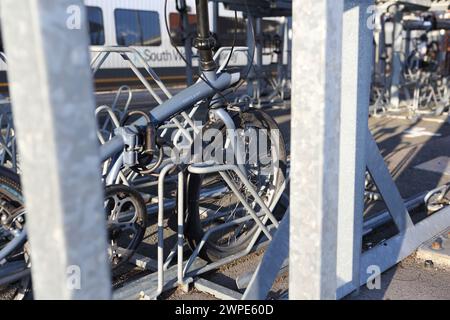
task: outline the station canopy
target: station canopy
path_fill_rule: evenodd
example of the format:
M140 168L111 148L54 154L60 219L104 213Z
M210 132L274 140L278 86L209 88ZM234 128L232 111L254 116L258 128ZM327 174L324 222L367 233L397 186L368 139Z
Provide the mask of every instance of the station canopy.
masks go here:
M227 9L239 11L243 12L244 14L248 14L254 17L264 17L287 16L292 16L292 0L210 0L216 2L222 2Z
M401 6L403 12L424 11L448 11L450 4L450 0L376 0L375 2L379 7L383 7L387 8L387 7L395 5Z

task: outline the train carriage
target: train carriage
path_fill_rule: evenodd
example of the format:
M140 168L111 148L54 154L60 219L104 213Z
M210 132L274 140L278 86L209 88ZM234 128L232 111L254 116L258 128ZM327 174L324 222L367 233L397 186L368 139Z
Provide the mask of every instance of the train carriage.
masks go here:
M134 0L85 0L89 25L90 41L92 46L132 46L139 50L146 61L156 72L164 82L174 84L184 84L186 80L186 65L173 46L167 32L164 17L164 1ZM220 3L219 5L217 27L215 34L218 46L230 46L234 43L239 46L247 46L247 36L246 23L241 12L237 13L238 20L236 24L234 11L228 10ZM102 90L114 89L123 84L137 86L141 84L120 56L111 55L95 75L95 84L97 89ZM277 37L279 32L279 18L267 18L262 21L263 65L268 66L277 62L276 47L279 41ZM184 54L181 20L176 7L176 1L168 0L167 7L167 17L173 44L177 46L179 51ZM195 11L195 0L186 0L190 31L191 36L195 31L196 20ZM7 88L6 64L0 62L0 91L5 92ZM230 62L231 65L245 65L248 57L242 53L237 53ZM193 48L194 58L191 65L198 66ZM210 17L213 13L213 4L210 3ZM236 25L238 30L235 35ZM213 24L212 18L209 23Z

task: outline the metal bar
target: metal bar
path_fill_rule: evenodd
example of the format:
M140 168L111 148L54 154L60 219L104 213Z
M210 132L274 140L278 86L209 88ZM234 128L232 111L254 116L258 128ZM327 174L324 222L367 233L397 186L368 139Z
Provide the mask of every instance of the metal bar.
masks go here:
M103 194L100 172L100 156L96 134L92 77L89 61L87 22L83 2L79 0L3 0L1 4L1 18L5 45L8 57L8 74L12 96L14 121L17 129L21 161L22 180L27 208L27 228L31 245L33 286L34 296L38 299L107 299L111 297L110 267L108 262L105 221L103 210Z
M184 234L184 190L185 192L184 183L185 185L184 178L184 172L181 171L178 175L178 207L177 218L178 230L177 238L178 236L177 249L177 276L179 285L184 285L183 272L183 256Z
M340 140L344 143L340 143L339 176L339 191L337 257L337 280L338 292L342 286L349 285L354 290L359 289L359 264L362 245L363 218L364 206L364 188L366 164L365 159L365 142L368 123L368 109L370 97L370 91L371 73L366 70L371 70L372 58L372 31L367 26L367 22L370 18L368 9L374 0L344 0L343 33L343 48L342 65L340 135Z
M155 294L155 297L159 296L162 292L164 287L164 185L165 177L169 172L175 165L173 164L169 164L163 168L158 179L158 214L157 223L158 245L157 253L158 277L158 281L157 290Z
M132 61L126 54L121 54L121 55L130 68L135 74L148 91L156 101L158 104L162 104L163 101L161 99L156 93L146 79Z
M200 278L195 280L194 287L198 290L212 295L217 298L221 300L240 300L243 296L239 293L230 289L213 282L207 280L202 278Z
M270 242L264 237L265 240L260 240L252 246L249 245L245 250L217 261L207 264L207 265L196 270L187 272L188 277L195 277L201 274L217 269L222 266L237 260L253 252L266 248ZM272 234L274 234L275 229L272 224L269 228ZM198 260L200 258L196 258L194 262ZM193 269L192 265L189 269Z
M290 246L289 293L290 299L336 299L336 277L338 189L340 118L341 95L342 31L343 1L329 0L298 0L293 2L293 71L292 93L291 166L291 206L293 210L290 222Z
M0 262L1 262L10 254L22 245L26 241L27 237L27 231L25 228L20 234L16 235L7 245L0 250Z
M134 54L138 61L140 61L142 65L147 72L152 78L153 80L163 92L166 96L166 97L171 99L172 95L167 88L153 69L149 66L147 62L143 57L142 55L136 48L132 47L131 48L127 47L126 47L130 52Z
M152 119L155 123L157 125L162 123L176 114L182 111L189 109L200 100L210 97L214 94L214 89L213 89L203 81L201 81L183 90L150 111L149 113ZM218 90L221 91L227 88L239 80L240 74L236 73L231 74L225 73L221 73L216 80L209 80L210 84ZM132 124L137 125L145 125L143 119L138 119Z
M210 229L205 233L200 242L196 247L194 251L189 258L183 270L184 274L190 274L189 270L191 266L196 260L200 251L201 251L207 240L211 234L218 231L226 228L232 225L237 225L250 220L254 218L249 215L227 222ZM223 259L208 265L209 270L216 268L212 265L219 266L237 259L247 254L251 251L252 247L258 238L261 228L257 229L258 236L255 235L251 242L245 251L241 252L237 254ZM263 220L263 224L267 223L268 217L264 215ZM263 212L259 212L258 217L263 216ZM270 233L270 230L273 225L267 227Z
M261 208L260 210L266 214L274 225L278 228L278 222L272 213L265 203L258 194L254 187L247 178L236 165L208 165L204 163L203 164L193 165L189 166L189 171L193 173L200 174L205 174L210 173L219 172L222 177L229 186L247 209L251 215L253 215L256 220L255 211L248 205L245 199L232 180L226 172L227 171L233 171L238 176L239 180L243 182L247 191L249 191L254 198L254 201L258 203ZM278 192L278 195L281 196Z
M238 198L251 216L252 216L255 222L261 229L267 237L268 237L271 241L272 237L266 226L264 225L257 215L252 209L250 205L246 202L246 200L239 191L240 191L236 186L227 173L223 172L219 172L221 176ZM271 212L267 212L262 206L261 211L265 212L268 216L271 215ZM274 223L278 224L275 219Z
M380 272L384 272L411 254L424 242L446 229L450 224L450 207L445 208L426 218L404 232L397 235L391 238L362 254L360 269L360 285L365 285L369 278L374 275L371 271L373 266L379 267Z
M368 128L367 129L367 140L366 150L367 154L366 159L367 168L373 178L374 182L382 197L399 231L402 232L411 226L412 226L412 222L404 202L386 165L377 145Z
M373 230L390 221L392 218L388 210L386 210L375 214L364 221L363 226L364 227L363 234L366 234ZM408 211L413 210L419 206L424 203L424 199L429 192L431 193L436 190L440 188L436 188L431 190L412 197L408 199L404 202L405 206Z
M182 35L184 47L184 52L186 60L188 63L186 66L186 83L188 86L193 84L192 56L192 46L190 33L189 16L187 10L186 0L179 0L179 5L178 9L183 29L183 33Z
M236 278L236 284L237 288L241 290L247 288L254 274L255 270L253 270L240 275ZM279 275L288 271L288 259L285 259L285 260L281 266L279 272L278 270L278 275Z
M256 67L257 65L256 72L256 87L257 85L256 92L256 97L258 105L259 107L261 102L261 100L260 102L262 87L262 83L261 79L262 75L263 51L263 47L262 22L262 18L259 17L255 19L256 27L255 34L256 32Z
M254 42L256 41L254 35L255 34L254 23L253 25L254 18L248 14L246 26L247 30L247 42L248 54L247 71L248 75L247 84L247 92L248 96L253 97L254 95L254 85L253 81L254 73L254 68L253 64L254 64L255 49Z
M108 52L98 52L94 59L91 63L92 74L95 75L104 63L108 57L110 53ZM100 56L101 54L101 58L99 61L98 59Z
M397 10L394 15L393 44L392 72L391 76L390 99L390 103L392 107L397 108L399 107L400 101L399 94L401 78L402 69L403 37L403 26L401 21L402 17L402 12L397 9L397 6L393 6Z
M21 279L30 275L30 269L26 268L27 269L23 269L20 271L19 272L10 274L1 278L0 279L0 286L1 286L15 282Z
M262 300L266 299L268 293L272 287L284 261L289 258L289 228L290 210L288 209L284 216L274 237L265 253L261 262L258 266L242 298L244 300ZM259 271L263 269L263 273Z
M126 284L122 287L115 290L113 296L113 300L133 300L141 298L147 298L146 295L150 298L154 296L154 292L157 286L158 280L158 273L151 273L151 274L135 279ZM165 290L173 288L177 286L177 266L173 265L175 266L170 267L165 274L165 279L164 288ZM198 258L192 267L193 272L206 265L206 261ZM186 281L190 281L189 277Z
M262 228L258 228L254 235L252 239L245 250L239 253L221 260L215 262L210 264L209 265L198 270L198 273L206 272L214 269L219 266L235 260L248 254L253 250L258 250L258 245L255 246L258 240L264 239L260 237L262 232ZM193 253L190 257L186 265L184 272L188 272L190 265L194 262L198 255L202 247L206 241L210 234L222 228L225 228L229 225L234 224L238 224L251 219L251 216L248 215L243 217L210 229L207 231L202 240ZM270 204L269 210L272 212L282 197L287 186L289 179L286 179L275 195ZM264 215L262 222L264 226L269 219L269 215ZM273 231L275 227L274 225L268 225L269 232ZM261 216L262 211L258 215L258 217ZM193 169L191 165L190 170ZM195 275L189 273L193 276Z
M100 148L100 159L102 162L107 160L108 159L113 155L118 152L122 150L124 146L124 142L122 137L121 136L117 136L113 138L104 143Z
M24 260L20 260L16 261L12 260L13 261L8 261L3 264L0 265L0 280L13 274L15 274L26 269L27 269L27 264Z
M164 263L164 271L168 270L170 265L171 264L173 259L177 253L178 249L178 241L172 248L169 253ZM178 278L178 275L177 276Z
M218 30L218 26L219 8L219 3L217 2L213 2L212 5L212 11L211 26L212 24L211 30L212 32L217 34Z

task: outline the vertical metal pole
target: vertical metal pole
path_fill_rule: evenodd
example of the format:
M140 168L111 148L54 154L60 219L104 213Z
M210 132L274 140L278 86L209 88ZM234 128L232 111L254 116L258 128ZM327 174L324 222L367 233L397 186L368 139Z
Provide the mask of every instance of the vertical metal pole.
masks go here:
M293 0L293 67L291 151L291 222L290 226L289 295L290 299L336 299L337 214L338 210L340 119L341 95L342 30L343 0Z
M292 24L292 17L288 17L287 24L286 36L287 44L287 68L288 76L292 69Z
M184 285L183 272L183 256L184 234L184 194L185 190L184 185L185 185L184 178L184 173L180 172L178 175L178 198L177 226L178 224L177 231L178 231L177 236L177 276L179 285Z
M403 40L403 26L401 22L402 17L402 13L397 8L397 12L395 14L395 18L393 34L393 50L392 69L390 95L390 103L394 108L398 108L400 103L399 93L400 87L402 67Z
M192 56L192 46L190 32L189 18L187 10L186 1L184 0L180 0L178 9L180 17L182 22L183 32L183 41L185 53L185 57L188 63L189 63L186 67L186 83L188 86L193 84Z
M215 1L213 1L212 4L212 9L213 7L212 14L212 21L211 19L212 27L212 32L215 34L217 34L218 30L218 26L219 8L219 3Z
M280 83L285 76L283 60L286 46L285 44L286 34L286 29L287 21L286 17L283 17L281 23L280 21L279 30L279 34L281 41L281 45L279 49L280 53L279 51L277 59L277 81Z
M337 265L338 297L342 297L355 289L359 288L359 268L362 240L364 201L364 187L366 163L365 158L365 151L371 76L371 70L373 50L372 33L367 24L369 17L368 8L374 0L344 0L343 37L342 75L341 102L341 119L339 173L339 197L338 220Z
M383 26L382 19L379 13L375 16L374 27L373 34L375 46L374 47L374 81L381 81L382 67L383 69L381 56L382 50L381 51L382 46L382 35L384 34L383 30Z
M106 227L103 204L103 195L100 173L100 159L98 143L95 132L94 99L91 72L89 66L88 37L84 6L82 0L2 0L1 5L1 19L6 50L8 57L8 75L11 87L14 119L18 135L23 186L26 200L27 217L32 263L33 289L36 299L108 299L111 295L110 269L107 256Z
M256 66L257 64L256 73L256 78L257 76L256 85L257 85L256 92L256 97L258 104L259 107L260 105L260 99L262 88L262 84L261 80L262 72L263 45L262 26L262 19L263 18L259 17L255 19L256 21Z
M380 19L379 41L378 43L377 54L380 56L379 61L376 66L378 67L378 71L380 76L380 80L384 87L386 88L387 83L386 74L386 61L387 57L386 52L385 26L385 21L384 16L381 16Z
M254 75L254 68L252 67L254 63L254 59L251 58L254 57L254 50L255 52L254 44L255 40L254 33L254 18L248 14L247 19L247 34L248 60L248 64L247 68L249 68L248 77L250 78L245 80L247 80L247 94L251 97L253 97L254 93L254 85L253 81Z

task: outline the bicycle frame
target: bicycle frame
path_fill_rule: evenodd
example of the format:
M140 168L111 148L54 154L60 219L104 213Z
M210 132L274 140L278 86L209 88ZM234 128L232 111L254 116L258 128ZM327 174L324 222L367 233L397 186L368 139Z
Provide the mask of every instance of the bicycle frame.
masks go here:
M129 125L116 128L113 137L100 146L100 157L101 163L111 158L112 162L105 180L105 185L110 185L115 183L123 167L130 164L127 154L128 150L137 146L137 137L139 130L149 125L158 128L175 116L192 108L199 102L208 99L218 98L220 93L240 81L241 74L222 72L222 68L217 69L211 49L208 45L209 30L207 36L207 15L205 19L207 0L197 0L198 14L203 13L203 20L199 17L199 29L198 42L204 42L199 44L201 75L200 80L173 96L168 95L168 99L163 102L156 98L156 94L147 85L146 87L152 95L160 104L148 113L151 123L147 123L145 117L141 117ZM162 290L162 250L161 241L163 241L162 231L162 214L164 207L164 202L161 191L159 195L158 234L158 268L160 272L158 284L158 295ZM26 228L0 251L0 262L25 241L27 236ZM221 119L228 130L236 129L229 113L222 107L214 105L213 113L215 117ZM233 170L240 171L241 178L245 181L242 157L240 153L241 149L233 139L230 144L236 155L239 164ZM108 55L99 52L93 62L95 72ZM268 238L272 237L264 225L267 220L263 224L253 212L251 218L255 219ZM165 175L174 165L164 167L160 175L159 188L163 185ZM276 226L277 222L263 202L259 199L266 211L267 219L271 218L272 222ZM182 282L183 274L181 269L182 261L179 261L180 268L179 273L180 282ZM127 49L115 48L109 50L124 52ZM182 248L182 244L178 243L179 252ZM246 48L239 48L239 51L246 51ZM7 272L16 273L17 269ZM182 226L179 232L183 234ZM179 259L182 259L182 254L179 254ZM254 195L259 198L255 191ZM20 266L21 272L24 267ZM97 59L99 64L95 64ZM179 179L183 179L180 174Z
M199 101L213 97L217 92L202 80L183 90L176 95L161 104L149 112L149 115L153 125L157 127L177 114L190 108ZM126 163L122 155L116 155L123 150L125 145L133 145L134 136L138 128L148 125L142 116L130 125L123 127L124 130L118 130L116 136L104 144L100 146L101 162L115 156L117 157L106 180L108 185L115 181L122 165ZM212 80L210 73L208 81L218 90L221 91L226 89L235 83L240 80L240 73L235 73L231 74L227 73L220 73L216 79ZM225 111L219 114L225 124L233 123L230 117ZM226 129L234 129L228 125ZM228 115L229 119L225 119ZM128 134L132 136L124 136Z
M228 88L240 80L240 73L234 73L232 74L225 72L217 74L217 66L215 62L213 54L214 40L211 36L209 29L208 4L208 0L196 0L197 24L197 37L194 42L194 46L197 48L200 59L200 81L183 90L176 95L163 102L158 106L149 112L149 117L152 125L156 128L177 114L191 108L198 102L208 98L212 98L222 91ZM100 152L103 161L115 156L116 157L106 180L106 184L113 183L116 179L123 164L128 164L126 154L116 155L122 149L126 146L130 147L134 147L136 131L140 128L148 125L143 116L130 125L123 128L115 129L118 136L110 140L109 143L102 145ZM217 110L216 114L225 124L228 129L234 130L234 123L228 113ZM235 149L233 144L232 148L239 153L239 148ZM241 163L240 159L238 154L238 162Z

